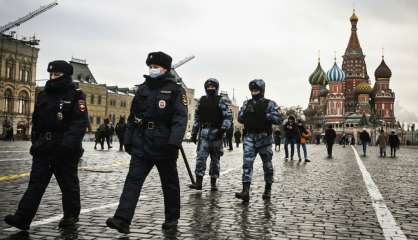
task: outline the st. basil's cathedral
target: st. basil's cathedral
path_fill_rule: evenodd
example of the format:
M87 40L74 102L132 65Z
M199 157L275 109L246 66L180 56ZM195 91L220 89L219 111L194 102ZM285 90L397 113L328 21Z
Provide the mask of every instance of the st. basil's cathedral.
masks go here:
M358 138L358 134L364 127L371 133L372 137L376 137L376 129L382 128L387 131L397 128L397 126L394 114L394 108L395 94L389 87L390 79L392 74L390 69L386 64L383 56L380 64L374 72L375 82L373 88L366 67L365 58L357 34L357 28L358 18L354 11L350 18L351 26L351 35L343 59L342 68L340 68L334 57L334 65L326 73L321 66L319 58L316 68L309 78L309 82L312 86L308 107L305 111L307 124L312 130L315 135L323 133L325 127L331 124L334 128L340 137L343 133L353 135L355 140Z

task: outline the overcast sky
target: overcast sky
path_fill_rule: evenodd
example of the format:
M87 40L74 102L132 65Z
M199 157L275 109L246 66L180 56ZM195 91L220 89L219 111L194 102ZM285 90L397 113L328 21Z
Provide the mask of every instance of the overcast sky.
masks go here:
M177 69L188 87L196 89L196 98L203 94L203 82L211 76L220 80L221 89L231 93L234 87L239 105L248 95L248 82L256 77L264 79L267 85L266 96L285 106L296 105L307 106L310 90L308 78L317 65L318 49L321 53L321 63L326 72L332 66L334 54L336 50L338 64L341 65L343 55L349 39L351 26L349 20L353 7L353 0L251 0L215 0L207 1L185 0L126 0L122 1L98 0L60 0L58 6L17 27L19 36L29 36L35 34L41 40L37 71L37 79L47 78L46 67L48 62L55 59L70 60L72 56L86 60L99 83L130 87L142 81L142 75L147 72L144 60L150 51L163 51L171 55L176 62L190 55L196 55L195 59ZM396 93L396 111L402 121L418 121L418 106L415 101L418 93L418 0L356 0L355 7L359 18L358 35L366 60L368 72L374 83L374 72L381 60L381 49L385 48L385 60L392 71L391 87ZM0 0L0 24L1 26L53 1L44 0Z

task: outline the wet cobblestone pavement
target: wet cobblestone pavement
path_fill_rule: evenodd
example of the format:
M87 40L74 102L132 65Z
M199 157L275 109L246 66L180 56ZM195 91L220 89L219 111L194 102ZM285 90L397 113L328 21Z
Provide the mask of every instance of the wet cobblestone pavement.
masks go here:
M161 230L161 225L164 220L162 193L158 173L154 168L145 183L135 216L131 228L131 234L125 235L105 227L105 220L113 214L118 202L129 164L129 155L114 150L108 151L94 151L92 143L83 143L86 151L80 164L79 174L81 187L82 212L77 228L60 231L57 226L61 212L61 196L56 180L52 179L42 201L29 233L20 232L0 221L0 239L391 239L383 231L354 152L351 147L336 146L334 159L327 159L325 146L308 145L311 162L283 161L283 152L275 152L274 158L275 176L271 201L264 202L261 197L264 187L263 173L261 161L258 157L254 166L254 178L251 188L250 204L243 204L234 197L234 193L241 190L242 156L242 149L236 149L232 152L226 151L221 161L221 174L218 192L210 192L209 177L204 178L204 188L202 192L188 189L189 179L182 160L178 160L181 188L181 216L177 232L165 232ZM368 157L361 157L367 170L371 175L396 223L408 239L418 239L418 149L401 149L397 158L377 158L377 148L371 146ZM6 143L0 142L0 219L8 214L13 213L27 185L31 162L28 152L29 143L25 142ZM195 144L184 144L190 164L194 170Z

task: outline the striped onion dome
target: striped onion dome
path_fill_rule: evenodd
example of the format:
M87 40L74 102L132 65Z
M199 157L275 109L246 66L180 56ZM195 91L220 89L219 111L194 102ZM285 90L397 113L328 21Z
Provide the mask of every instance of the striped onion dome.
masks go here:
M324 86L328 84L328 80L326 74L322 68L320 64L319 62L314 72L310 75L309 80L310 84L313 85L319 85Z
M334 63L333 67L327 72L327 77L330 82L341 82L345 80L346 75L342 69L336 64L338 63Z
M369 85L367 81L362 81L357 85L355 90L356 94L371 94L373 90L370 85Z

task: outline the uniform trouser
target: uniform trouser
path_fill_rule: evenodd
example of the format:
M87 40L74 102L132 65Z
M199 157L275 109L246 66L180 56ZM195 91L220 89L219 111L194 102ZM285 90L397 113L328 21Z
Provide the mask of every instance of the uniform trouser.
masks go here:
M176 220L180 217L180 191L178 174L177 170L176 159L150 159L133 155L131 158L129 170L125 182L122 194L120 198L119 205L114 216L130 224L133 218L137 204L144 181L153 167L156 166L159 173L161 183L164 197L165 217L166 222Z
M307 153L307 147L305 143L303 144L297 144L297 148L298 158L301 159L301 157L300 148L302 147L305 161L307 158L308 160Z
M15 215L26 223L29 224L35 216L43 195L48 185L53 173L62 192L62 202L64 214L64 217L78 217L80 212L80 191L78 175L78 159L73 157L68 159L51 155L47 156L34 156L30 176L28 187L19 204Z
M332 156L333 148L334 143L332 142L330 143L326 143L327 147L327 150L328 156L332 157L330 156Z
M206 168L206 162L209 155L211 159L209 174L212 178L218 178L220 170L220 158L223 154L223 143L221 139L217 140L210 140L202 138L198 142L197 150L196 167L195 172L196 176L201 176L202 178L205 174Z
M291 158L293 158L294 154L294 148L296 143L296 139L292 138L285 138L284 149L285 147L285 157L288 158L289 156L288 148L288 144L290 144L291 148Z
M272 159L273 153L271 144L259 147L256 147L255 141L247 136L244 140L243 168L242 183L251 183L252 179L253 169L253 163L258 153L262 159L264 174L264 179L266 183L273 183L273 170Z

